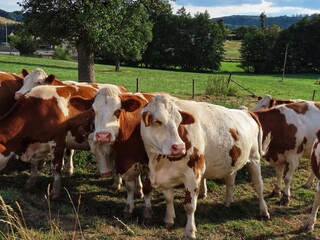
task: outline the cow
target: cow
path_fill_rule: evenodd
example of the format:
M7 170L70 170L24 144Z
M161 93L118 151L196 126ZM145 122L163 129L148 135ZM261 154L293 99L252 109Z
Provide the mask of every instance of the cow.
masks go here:
M319 130L316 135L317 135L316 139L313 145L311 155L311 161L312 169L314 173L318 180L317 182L315 195L314 196L314 202L312 208L312 210L305 225L305 230L314 230L314 226L316 221L318 211L320 204L320 154L320 130Z
M141 119L140 110L152 98L152 94L144 93L126 93L108 88L101 88L96 95L94 101L78 98L78 101L86 102L88 109L93 109L95 113L95 130L93 134L93 141L97 144L110 146L115 158L115 165L116 173L120 174L121 178L125 180L127 191L127 196L126 205L123 211L126 217L130 217L135 207L134 201L135 179L139 178L140 174L146 170L148 162L148 157L145 151L143 143L140 134L140 123ZM144 196L145 202L144 217L147 222L150 219L152 214L150 194L152 189L149 184L148 178L144 183L143 193L140 193L140 196Z
M54 181L50 195L53 200L60 196L61 186L61 175L62 159L65 148L70 148L82 150L90 150L89 145L86 138L91 129L94 116L93 112L82 111L72 106L69 101L70 97L77 95L87 98L94 98L97 89L91 86L77 86L70 85L66 86L39 86L34 88L29 92L21 97L13 107L0 121L0 170L4 168L12 155L18 155L22 161L31 162L32 166L30 175L25 185L34 185L36 180L37 168L37 161L45 158L48 154L52 157L52 161L54 168ZM33 111L27 111L28 109Z
M269 163L275 167L277 181L271 196L277 197L281 195L281 189L282 179L284 180L285 186L280 202L281 205L289 206L290 200L290 185L292 180L293 174L297 168L301 157L310 157L310 153L312 149L312 145L316 138L316 134L320 127L320 122L317 120L320 119L320 104L312 101L298 101L292 103L279 105L272 108L253 112L255 113L261 124L263 130L264 136L271 134L271 141L267 152L265 158ZM305 186L310 187L315 176L311 174Z
M62 86L67 85L87 86L88 85L93 87L97 89L101 87L102 85L101 84L81 82L83 83L81 83L73 81L64 81L58 80L54 74L50 74L48 75L44 70L40 68L36 68L35 70L30 73L25 69L23 71L24 78L23 80L23 84L15 93L14 98L17 100L23 95L30 91L32 89L37 86L44 85ZM65 158L66 160L64 166L64 170L66 174L70 176L73 174L74 170L73 160L74 150L72 149L68 149L67 147L65 154Z
M279 105L291 103L299 101L304 101L299 99L291 100L292 99L286 100L282 100L273 98L269 95L267 95L262 98L261 96L258 97L258 101L256 107L252 110L255 111L256 111L264 109L272 108Z
M15 98L14 98L16 91L18 91L23 85L23 79L27 72L24 68L21 74L17 74L4 72L0 72L0 117L1 117L11 109L15 102Z
M175 214L173 205L174 187L184 183L185 190L184 207L187 214L187 224L185 230L186 237L195 238L196 228L194 214L196 209L197 199L202 178L211 179L225 178L227 187L227 194L225 203L228 207L233 200L233 189L236 172L246 164L251 174L255 190L259 197L260 215L266 218L270 217L266 203L263 197L263 184L261 175L260 158L269 142L265 139L265 145L262 145L262 131L258 121L250 112L243 110L228 109L224 107L207 103L182 100L162 94L156 96L142 109L141 134L149 160L149 176L152 188L162 188L167 207L165 223L170 229L174 223Z

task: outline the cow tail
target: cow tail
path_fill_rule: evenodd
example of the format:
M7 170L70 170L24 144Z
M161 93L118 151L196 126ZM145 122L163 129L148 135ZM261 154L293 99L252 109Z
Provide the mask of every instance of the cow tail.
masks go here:
M271 141L271 132L268 133L264 140L263 139L263 131L261 127L259 126L258 138L259 148L259 152L261 157L264 157L268 151L269 145Z

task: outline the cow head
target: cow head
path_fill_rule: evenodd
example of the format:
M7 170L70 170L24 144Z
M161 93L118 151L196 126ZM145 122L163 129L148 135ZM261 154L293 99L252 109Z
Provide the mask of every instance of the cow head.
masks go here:
M186 154L187 148L185 143L181 137L181 133L183 129L181 126L184 125L191 124L195 122L194 118L188 113L180 111L170 96L166 95L156 95L150 103L143 108L142 112L141 133L144 143L147 149L151 152L155 154L163 155L174 158L182 156Z
M95 128L94 141L101 142L108 144L113 144L116 140L118 136L120 131L120 127L124 127L128 124L130 125L130 119L125 120L128 121L121 126L120 126L121 120L124 114L133 112L140 108L141 104L141 100L140 97L133 94L126 93L122 94L119 90L107 88L99 90L92 105L95 112Z
M258 101L256 106L253 110L253 111L257 111L270 108L272 107L274 103L274 100L270 95L266 95L266 96L262 98L263 97L258 97Z
M33 71L34 72L28 73L28 71L24 69L22 73L24 77L23 85L22 88L15 93L15 99L17 100L24 94L28 92L33 88L40 85L49 84L47 83L54 80L54 75L52 75L48 76L42 69L38 68Z

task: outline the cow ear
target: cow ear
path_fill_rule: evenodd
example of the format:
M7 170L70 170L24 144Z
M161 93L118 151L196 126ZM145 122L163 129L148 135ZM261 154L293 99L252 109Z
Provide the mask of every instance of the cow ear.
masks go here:
M130 94L129 96L124 94L125 95L120 95L121 103L121 108L128 112L132 112L140 108L141 106L141 102L139 101L139 97Z
M149 127L152 121L152 117L151 112L147 111L148 112L143 112L142 116L142 120L147 128L148 127Z
M6 147L2 144L0 144L0 153L3 153L6 149Z
M92 105L93 103L95 98L90 98L86 99L82 97L78 96L75 96L70 98L70 104L77 109L81 111L86 111L90 109L92 109Z
M262 97L260 96L258 96L258 101L262 99Z
M180 111L179 111L182 117L182 121L181 124L184 125L193 124L195 121L193 116L186 112Z
M55 79L55 75L51 74L45 79L45 84L51 85L52 83Z
M22 73L23 77L26 77L29 73L27 69L22 69Z
M274 104L274 99L270 99L269 107L270 107L271 109Z

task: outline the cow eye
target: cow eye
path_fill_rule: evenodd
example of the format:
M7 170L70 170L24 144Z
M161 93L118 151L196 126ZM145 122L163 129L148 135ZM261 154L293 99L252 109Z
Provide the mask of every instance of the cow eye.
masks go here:
M114 115L118 118L119 118L121 111L121 109L117 109L116 111L115 109Z
M157 119L154 123L159 126L163 125L162 124L162 122L158 120Z

